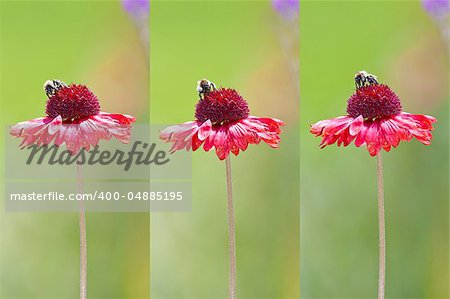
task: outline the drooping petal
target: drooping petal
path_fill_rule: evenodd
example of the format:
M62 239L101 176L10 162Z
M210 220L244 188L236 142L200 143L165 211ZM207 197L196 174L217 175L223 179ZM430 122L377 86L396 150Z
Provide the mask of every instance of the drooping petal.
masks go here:
M212 125L210 120L208 120L202 124L199 128L198 136L199 140L204 140L208 137L211 132L212 128Z
M200 127L202 123L196 121L192 121L172 126L166 128L160 132L160 139L164 140L165 142L169 142L173 143L172 147L170 150L170 154L178 150L184 149L189 150L192 144L192 136L198 132Z
M280 127L284 125L281 120L269 118L261 118L252 116L237 121L212 125L210 120L204 122L194 121L166 128L161 133L160 138L165 141L173 143L171 152L183 149L196 151L203 143L203 150L208 151L215 147L216 154L221 161L227 158L230 152L236 155L241 151L245 151L249 144L257 144L263 141L273 148L277 148L280 140L279 134L281 133Z
M238 156L239 151L245 151L249 144L258 144L263 141L272 148L278 148L280 140L279 134L282 132L280 127L286 125L281 120L270 118L261 118L253 116L249 116L248 118L232 123L225 127L226 136L227 140L224 143L228 152L224 158L228 155L229 151Z
M47 117L39 118L24 122L19 123L11 127L10 134L18 138L23 138L21 145L22 148L35 144L39 146L44 145L50 145L52 142L58 146L65 144L68 150L74 155L79 152L82 147L88 150L90 146L94 146L98 144L99 140L109 140L113 136L123 143L128 143L131 135L131 124L135 121L134 117L126 115L116 114L101 113L72 123L64 123L60 115L54 118Z
M369 122L370 125L366 131L365 142L370 155L374 156L380 151L381 147L381 142L382 136L380 136L380 134L379 121L372 121L374 122Z
M345 133L349 128L351 124L356 120L349 116L341 116L333 119L325 120L320 121L312 125L309 131L316 136L323 136L322 140L320 144L321 148L323 148L329 145L333 144L341 138L341 134ZM342 143L340 141L339 145Z
M214 142L214 146L216 149L216 153L218 157L220 160L224 160L228 155L230 151L229 141L226 126L218 126L217 129L215 136Z
M106 139L108 140L113 136L123 143L128 143L130 139L131 135L131 124L135 122L135 118L131 116L122 114L113 114L102 112L89 118L91 127L93 132L99 136L105 137L99 139Z
M192 147L193 151L197 150L203 143L208 136L212 133L212 125L210 121L209 120L205 122L200 126L197 134L193 134L192 139Z
M348 116L339 117L332 119L320 121L310 127L311 134L323 137L320 146L323 148L337 142L338 146L342 145L346 146L354 140L357 147L361 147L365 143L370 154L375 157L382 148L388 152L393 147L397 147L401 141L409 141L415 138L425 145L430 145L432 136L431 131L433 129L432 125L437 119L426 115L416 115L404 112L402 112L397 115L369 120L363 120L362 115L355 118Z
M403 130L404 134L401 139L403 140L410 141L414 137L418 140L425 145L430 145L432 137L431 130L433 129L432 124L438 120L430 116L426 115L416 115L404 112L394 117L393 122L398 126L399 130Z
M349 133L351 134L349 135L356 136L364 127L364 120L362 116L363 115L360 115L351 123Z
M61 118L40 117L42 118L31 119L33 120L18 123L10 128L10 134L15 137L23 139L20 145L20 148L24 148L31 145L36 144L49 144L45 141L51 142L51 140L55 135L55 128L61 120Z

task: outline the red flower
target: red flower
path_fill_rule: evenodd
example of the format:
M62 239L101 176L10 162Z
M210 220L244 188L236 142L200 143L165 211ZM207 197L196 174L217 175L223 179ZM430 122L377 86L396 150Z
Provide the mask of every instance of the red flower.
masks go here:
M387 85L379 84L374 76L361 71L355 78L357 84L357 88L354 94L348 99L347 111L348 115L326 120L320 121L311 126L310 132L316 136L322 136L321 148L333 144L337 142L338 146L342 145L347 146L353 141L358 148L365 143L371 156L376 156L381 149L389 152L392 147L397 147L401 141L410 141L414 137L425 145L430 145L432 137L431 130L433 129L432 125L437 119L426 115L416 115L403 112L399 98ZM361 74L371 77L373 81L365 80L361 81Z
M262 140L273 148L277 148L280 140L281 126L285 125L281 120L270 118L261 118L249 115L249 110L247 102L242 98L236 90L227 88L222 88L216 89L214 85L208 81L201 81L210 84L209 86L203 86L199 85L198 90L200 94L200 100L197 104L195 114L196 120L173 126L168 127L161 132L160 137L164 141L173 143L170 153L183 149L195 151L203 145L203 150L208 151L214 148L219 159L224 160L231 152L236 155L241 151L245 151L249 144L258 144Z
M72 84L68 86L62 82L57 80L47 81L44 87L49 98L46 107L46 112L47 116L21 122L11 127L10 132L11 135L23 139L20 146L23 148L33 144L40 146L51 144L53 141L55 145L59 146L65 143L68 150L75 154L82 148L89 150L90 146L96 146L101 139L109 140L113 136L124 143L128 143L131 135L131 124L135 122L135 118L129 115L105 113L100 111L100 106L97 98L86 86L82 85Z

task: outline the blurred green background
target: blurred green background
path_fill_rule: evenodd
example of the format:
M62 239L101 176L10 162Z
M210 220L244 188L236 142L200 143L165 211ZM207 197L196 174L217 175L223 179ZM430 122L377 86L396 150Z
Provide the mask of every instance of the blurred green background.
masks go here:
M236 88L248 102L252 115L279 118L286 122L281 139L280 148L275 150L263 143L259 145L250 145L247 151L232 157L232 165L236 226L237 252L237 286L238 298L299 298L299 148L297 79L292 79L288 63L279 39L282 21L272 9L270 1L157 1L152 3L150 19L151 37L151 98L150 114L152 123L171 124L193 120L198 94L195 90L197 80L207 78L219 86ZM227 298L228 286L228 240L225 173L225 163L217 158L214 152L198 150L193 155L193 194L192 213L151 213L151 298Z
M192 120L198 96L195 91L196 80L206 77L219 85L236 88L248 100L252 115L280 118L286 122L280 147L276 151L261 143L232 159L237 239L238 294L240 298L298 298L301 287L301 298L375 298L377 283L377 221L375 160L363 148L331 146L319 151L319 139L309 134L309 125L319 120L345 114L346 101L354 89L353 74L362 69L376 74L400 95L405 112L431 114L437 118L432 145L428 148L416 141L404 143L384 156L387 241L387 274L386 293L388 298L448 298L449 264L448 207L449 160L448 53L435 25L423 11L418 1L303 1L300 18L301 104L299 108L297 85L287 61L295 60L280 42L280 37L295 31L272 10L270 1L152 1L150 28L150 77L147 57L134 26L118 2L2 1L0 5L0 112L2 125L43 116L45 96L41 88L45 80L54 78L88 84L99 97L104 111L133 114L141 123L170 124ZM213 153L199 150L193 154L193 212L182 213L87 213L89 267L88 286L89 298L179 298L225 298L227 294L228 266L225 166ZM0 210L0 298L76 298L78 294L78 220L76 213L6 213ZM1 200L5 191L0 184ZM2 144L8 136L0 135Z
M353 74L362 69L379 76L380 81L389 84L401 99L404 110L411 113L432 115L437 118L432 145L428 148L416 141L404 144L384 155L387 262L386 285L386 298L448 298L449 266L448 204L449 162L448 53L435 25L422 9L419 1L306 1L301 4L300 27L301 44L300 57L301 106L300 110L301 130L301 182L301 298L377 298L378 253L376 159L371 157L365 148L329 146L321 151L318 146L320 139L309 134L309 125L317 121L345 114L346 101L354 90Z
M45 115L45 94L42 87L46 80L53 79L87 84L99 98L103 111L132 114L141 122L148 122L149 117L148 84L148 61L132 21L122 9L120 2L75 1L2 1L0 5L0 45L0 76L1 122L3 126ZM23 298L79 298L79 238L77 213L5 213L2 208L0 212L0 298L10 299ZM149 213L87 213L88 265L88 298L149 298ZM4 187L1 183L1 201L3 207ZM9 136L2 136L2 145ZM3 170L3 158L0 162Z
M207 76L219 85L237 88L249 102L252 115L280 118L286 122L280 149L274 150L264 144L253 146L233 160L233 167L237 236L238 290L240 298L299 298L299 148L297 79L293 79L288 63L291 53L283 52L278 35L286 28L281 18L272 11L270 2L215 2L152 2L151 31L151 78L149 82L147 58L133 24L122 10L119 2L50 2L1 2L1 121L5 125L44 115L45 97L41 87L45 80L54 78L87 84L99 97L104 111L133 114L142 123L167 124L192 120L198 95L195 90L197 80ZM150 216L144 213L87 213L88 247L88 294L90 298L148 298L151 292L152 298L222 298L227 296L228 254L224 163L219 161L213 152L207 153L199 151L193 157L193 210L188 213L154 213ZM73 298L78 296L78 219L75 213L1 213L1 298Z

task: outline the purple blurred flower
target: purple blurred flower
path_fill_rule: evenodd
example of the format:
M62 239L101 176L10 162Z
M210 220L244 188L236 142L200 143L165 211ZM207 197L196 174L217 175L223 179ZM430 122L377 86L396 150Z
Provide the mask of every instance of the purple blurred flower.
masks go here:
M140 36L141 41L143 46L146 51L147 57L149 57L149 22L150 4L150 0L121 0L123 8L129 15L132 20L133 21Z
M422 5L425 10L434 18L439 21L441 21L447 17L449 13L450 9L450 4L449 0L422 0Z
M290 20L295 18L298 17L299 11L299 0L272 0L272 5L275 10L284 18Z
M149 4L149 0L122 0L122 4L124 9L129 13L131 17L137 20L140 20L144 18L147 18L149 14L150 5Z

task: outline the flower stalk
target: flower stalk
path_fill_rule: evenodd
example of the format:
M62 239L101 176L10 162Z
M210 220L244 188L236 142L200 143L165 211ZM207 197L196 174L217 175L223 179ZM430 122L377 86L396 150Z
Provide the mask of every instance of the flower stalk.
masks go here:
M347 102L347 115L320 121L311 126L310 132L316 136L322 136L321 148L337 143L338 146L347 146L353 142L358 147L366 145L370 156L377 156L378 219L379 247L378 299L385 299L385 275L386 261L385 228L384 193L383 179L382 150L388 152L399 145L401 141L411 141L414 137L423 144L427 146L431 144L433 125L437 120L432 116L404 112L398 96L385 84L379 83L378 77L365 71L359 71L354 77L356 89Z
M80 200L79 222L80 244L80 299L87 299L87 246L86 229L86 225L85 208ZM77 172L78 190L79 194L82 194L82 180L81 165L77 162Z
M97 146L100 140L109 140L114 137L123 143L130 143L132 124L136 119L131 116L122 114L101 112L97 96L86 86L78 84L67 84L60 80L46 80L43 87L48 99L46 105L46 116L18 123L10 128L10 134L15 137L23 139L19 147L22 149L32 145L43 146L53 144L57 146L65 145L73 157L83 149L88 150L92 146ZM87 299L87 252L86 221L85 208L80 200L79 213L80 255L80 299ZM77 176L78 194L82 194L82 174L81 170L82 156L79 156L77 162Z
M226 159L226 170L227 192L227 197L228 219L229 241L229 299L236 299L236 255L235 232L234 210L233 205L232 185L231 166L231 160L229 155Z
M384 199L383 171L381 151L377 155L377 173L378 205L378 218L379 240L379 267L378 290L378 299L384 299L385 291L385 272L386 258L385 235L385 222Z
M273 118L251 116L247 101L234 89L221 87L206 79L197 81L197 89L199 99L195 111L195 120L168 127L160 132L160 139L173 144L169 152L173 153L179 150L190 150L195 151L201 148L205 151L209 151L214 148L217 156L221 161L225 160L226 170L229 247L229 299L235 299L237 291L236 284L236 252L235 227L232 187L231 162L231 154L237 155L247 149L249 144L258 144L262 141L273 148L278 148L280 140L281 126L286 125L283 121Z

